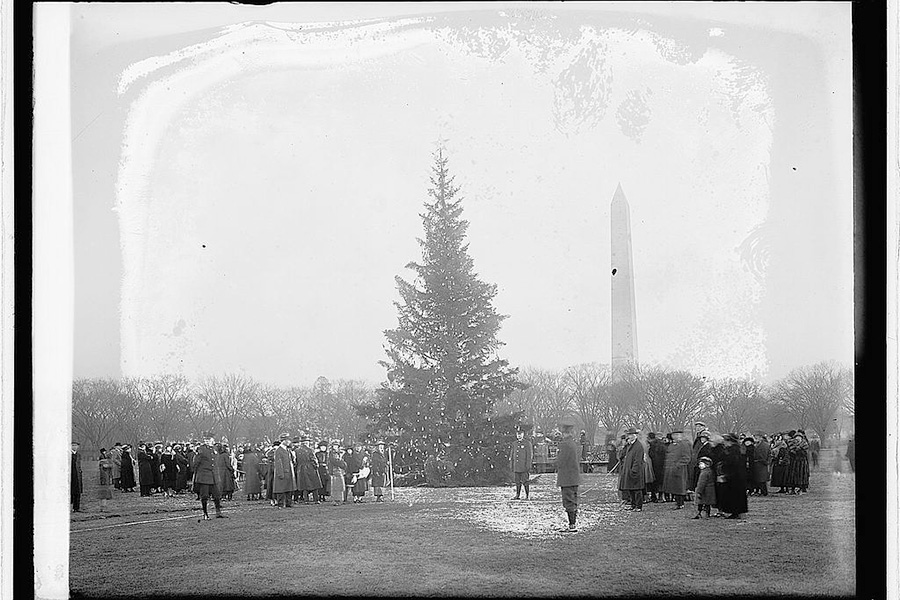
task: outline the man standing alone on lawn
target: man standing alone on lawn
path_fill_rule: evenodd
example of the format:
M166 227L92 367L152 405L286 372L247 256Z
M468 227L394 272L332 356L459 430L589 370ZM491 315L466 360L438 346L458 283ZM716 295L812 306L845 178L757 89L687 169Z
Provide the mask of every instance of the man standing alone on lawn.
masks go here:
M581 475L579 467L579 449L574 439L574 424L569 422L560 423L560 430L562 434L562 440L559 444L557 459L557 486L561 488L562 502L568 517L568 528L563 531L577 532L576 524L578 500L578 487L581 482Z
M225 518L221 511L221 496L215 480L215 462L216 456L213 447L215 441L212 433L205 433L204 438L204 443L198 448L194 457L192 466L194 475L193 484L194 492L199 495L203 512L203 520L210 520L207 509L209 496L212 494L217 518Z
M533 449L531 440L525 438L524 426L518 428L516 435L516 440L513 444L510 457L511 470L513 471L516 490L516 494L513 499L519 500L523 485L525 489L526 500L529 500L529 477L533 459Z

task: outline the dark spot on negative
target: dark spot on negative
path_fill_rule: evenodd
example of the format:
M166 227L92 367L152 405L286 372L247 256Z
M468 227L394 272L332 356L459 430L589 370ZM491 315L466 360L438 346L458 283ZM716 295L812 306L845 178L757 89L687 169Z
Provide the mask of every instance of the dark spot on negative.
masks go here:
M617 269L613 268L612 271L612 275L615 276L617 272Z

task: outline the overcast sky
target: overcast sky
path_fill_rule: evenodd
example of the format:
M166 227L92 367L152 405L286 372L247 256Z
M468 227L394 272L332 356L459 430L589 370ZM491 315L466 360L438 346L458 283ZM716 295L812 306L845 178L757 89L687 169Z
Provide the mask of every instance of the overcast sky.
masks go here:
M830 359L853 363L851 87L849 4L724 3L705 7L677 3L645 8L625 4L512 6L478 5L287 6L74 4L72 83L75 221L75 377L181 372L191 377L237 370L272 384L309 384L318 376L382 380L383 331L396 325L394 276L412 277L403 265L420 257L421 213L437 140L445 140L452 172L461 188L476 271L499 288L495 306L508 317L499 334L512 365L560 368L583 362L610 362L609 204L619 183L631 205L639 354L642 362L670 364L710 376L780 377L795 366Z

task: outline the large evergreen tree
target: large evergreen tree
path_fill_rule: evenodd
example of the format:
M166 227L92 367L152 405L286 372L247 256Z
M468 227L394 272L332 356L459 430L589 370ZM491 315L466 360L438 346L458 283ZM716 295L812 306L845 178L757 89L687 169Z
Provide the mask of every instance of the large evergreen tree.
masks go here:
M436 152L423 220L425 236L418 240L422 250L422 263L411 262L406 267L416 274L412 282L396 277L401 302L394 302L398 310L398 328L385 332L387 360L380 362L387 369L386 380L377 393L375 401L361 410L372 421L377 432L396 431L400 435L400 453L421 465L428 457L448 461L454 471L451 477L458 482L498 480L505 463L498 458L506 451L517 415L498 419L492 417L494 404L517 388L516 370L496 354L502 343L496 338L505 315L498 314L492 303L497 291L496 286L479 280L466 241L467 221L462 218L462 199L448 171L446 152L442 148Z

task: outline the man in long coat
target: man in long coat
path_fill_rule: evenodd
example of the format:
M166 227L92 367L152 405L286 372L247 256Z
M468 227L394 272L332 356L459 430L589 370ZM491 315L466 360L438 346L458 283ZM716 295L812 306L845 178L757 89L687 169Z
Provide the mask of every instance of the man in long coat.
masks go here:
M683 509L690 481L690 475L689 468L692 450L690 442L683 439L683 430L676 430L671 432L673 442L668 446L665 463L665 470L663 484L663 492L673 495L676 502L674 509Z
M579 448L574 439L574 423L566 422L559 425L563 437L559 445L557 457L557 486L561 488L562 502L568 518L568 528L564 531L577 532L576 524L578 500L578 488L581 482L581 474L579 466Z
M82 466L82 457L79 451L80 443L74 440L71 444L71 470L70 493L70 501L74 512L81 512L80 505L80 499L83 489Z
M650 502L654 503L659 502L658 493L661 489L664 477L664 466L666 451L665 445L655 432L650 432L648 435L648 455L654 475L654 482L648 485L648 490L650 493Z
M193 485L194 492L200 497L204 520L210 520L207 509L209 496L212 495L215 507L217 518L225 518L221 510L221 496L216 481L215 469L216 459L214 448L214 436L207 432L204 436L204 443L197 448L193 460L192 469L194 474Z
M514 475L514 479L516 490L516 494L513 499L519 500L522 487L524 486L527 501L529 498L529 479L533 458L533 448L531 440L525 437L525 432L523 428L518 428L516 435L516 441L513 443L510 455L510 468Z
M290 449L290 436L283 433L280 439L280 444L275 450L273 457L273 463L270 468L273 470L273 493L277 501L277 508L285 507L290 508L292 505L292 497L296 487L295 479L293 455Z
M145 443L141 442L138 447L138 452L137 456L139 471L139 484L141 496L150 496L152 488L154 484L154 478L152 462L152 458Z
M768 441L765 435L762 435L756 445L754 452L753 475L754 486L757 492L763 496L768 496L767 482L769 477L769 464L771 460L771 449Z
M301 500L307 504L314 504L319 502L318 491L321 486L321 482L319 477L316 458L314 453L310 446L311 442L310 438L304 437L295 452L296 462L296 471L297 487L301 494Z
M625 452L620 467L619 489L628 493L630 505L627 509L638 512L642 511L643 497L643 491L645 486L644 465L644 447L637 438L638 434L637 429L631 428L626 431L626 439Z

